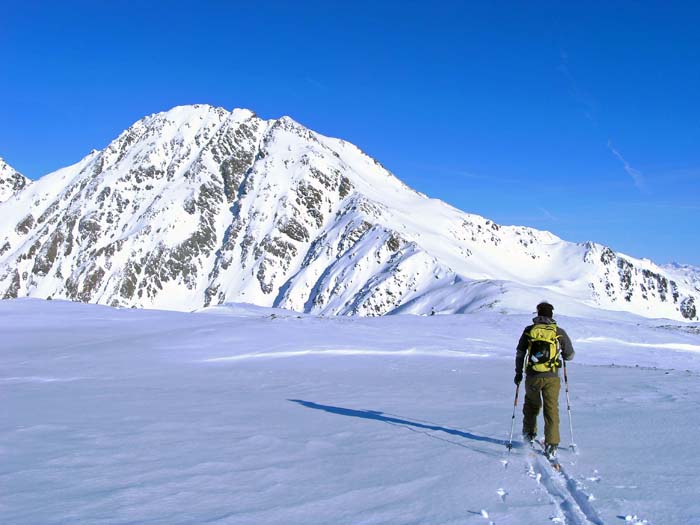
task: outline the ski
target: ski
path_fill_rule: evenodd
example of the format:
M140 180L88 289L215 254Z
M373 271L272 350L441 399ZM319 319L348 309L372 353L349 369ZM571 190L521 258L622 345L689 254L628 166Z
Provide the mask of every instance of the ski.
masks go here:
M533 443L537 443L540 447L538 452L545 457L550 464L557 472L561 472L561 465L557 457L551 458L547 455L546 450L545 443L541 440L537 439L533 441L535 442L531 442L531 447L535 448Z

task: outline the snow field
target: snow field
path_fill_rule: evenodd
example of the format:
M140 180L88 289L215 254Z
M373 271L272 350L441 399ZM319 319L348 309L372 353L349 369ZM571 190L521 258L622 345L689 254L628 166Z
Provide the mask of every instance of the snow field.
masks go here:
M512 380L514 345L528 317L495 313L428 317L398 316L373 319L316 317L240 305L196 314L115 309L54 301L19 300L0 302L0 328L5 336L0 361L0 394L6 409L0 413L0 522L18 524L98 523L343 524L464 524L614 523L700 524L699 457L688 452L697 434L700 355L673 347L700 344L700 336L635 318L614 323L562 317L561 323L573 339L578 354L569 368L575 435L581 454L561 453L564 478L522 447L512 451L507 470L503 466L514 392ZM562 446L569 443L566 409L561 394ZM603 337L646 346L618 345L594 338Z

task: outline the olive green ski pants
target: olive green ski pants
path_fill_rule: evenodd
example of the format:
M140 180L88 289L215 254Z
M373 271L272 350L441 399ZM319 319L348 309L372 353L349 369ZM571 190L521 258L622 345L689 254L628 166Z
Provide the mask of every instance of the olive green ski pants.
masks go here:
M546 377L526 377L525 386L525 397L523 409L523 434L537 434L537 417L541 408L544 404L545 438L545 443L555 445L560 444L559 421L559 412L558 403L560 391L560 377L544 376Z

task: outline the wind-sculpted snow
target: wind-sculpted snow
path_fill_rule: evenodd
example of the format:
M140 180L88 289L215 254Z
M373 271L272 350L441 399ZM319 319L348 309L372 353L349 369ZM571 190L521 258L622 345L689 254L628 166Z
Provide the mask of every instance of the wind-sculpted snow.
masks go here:
M451 313L497 308L521 311L546 296L573 307L625 311L645 316L690 320L698 319L698 281L695 273L682 267L661 268L649 261L634 259L593 243L577 244L565 242L548 232L513 226L501 226L480 216L468 214L411 190L374 160L346 141L321 136L287 117L267 121L246 110L197 105L180 107L139 120L101 151L94 151L76 164L50 174L31 184L2 162L0 172L0 258L0 297L42 297L123 306L188 310L235 301L315 313L372 316L394 313Z
M489 357L489 353L476 353L434 349L430 350L425 350L413 348L402 350L380 350L325 348L317 348L292 351L284 351L268 352L249 354L239 354L232 356L220 357L204 360L209 362L236 361L254 359L267 359L312 356L379 356L383 355L402 356L424 356L441 357L464 358L482 358Z

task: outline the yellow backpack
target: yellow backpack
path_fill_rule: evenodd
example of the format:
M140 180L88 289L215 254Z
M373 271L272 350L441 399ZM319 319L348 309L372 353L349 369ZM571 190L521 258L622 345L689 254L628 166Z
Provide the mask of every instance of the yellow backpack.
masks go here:
M529 333L528 356L528 361L527 365L528 369L537 372L547 372L556 371L560 365L560 347L558 339L556 323L550 324L534 324Z

